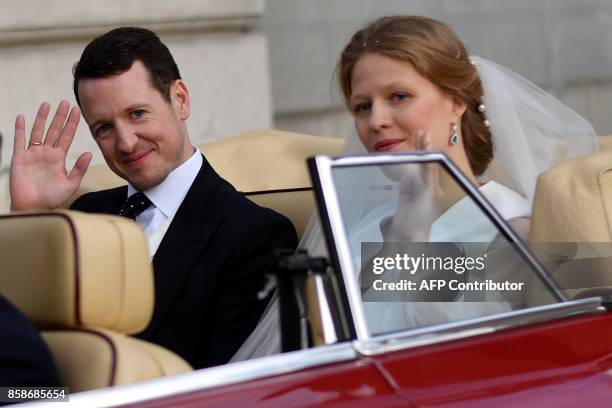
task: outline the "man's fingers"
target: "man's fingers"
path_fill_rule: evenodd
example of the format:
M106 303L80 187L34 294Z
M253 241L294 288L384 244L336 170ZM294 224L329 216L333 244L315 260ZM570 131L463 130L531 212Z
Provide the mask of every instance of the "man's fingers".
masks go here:
M92 153L88 152L84 152L86 153L81 154L75 163L74 167L72 169L69 174L69 178L72 180L76 180L80 184L81 180L83 177L92 159Z
M47 102L43 102L40 106L36 117L34 123L30 136L29 143L43 143L43 138L45 125L50 109L50 104Z
M16 119L15 124L14 142L13 151L13 155L17 152L22 152L25 148L25 118L23 114L19 114Z
M62 100L59 105L48 129L45 140L44 144L51 146L55 146L60 135L60 133L68 115L69 107L70 106L68 102L64 100Z
M55 146L60 148L67 152L72 142L75 135L76 131L80 118L81 113L79 108L76 106L71 109L65 125L63 128L58 140L55 142Z

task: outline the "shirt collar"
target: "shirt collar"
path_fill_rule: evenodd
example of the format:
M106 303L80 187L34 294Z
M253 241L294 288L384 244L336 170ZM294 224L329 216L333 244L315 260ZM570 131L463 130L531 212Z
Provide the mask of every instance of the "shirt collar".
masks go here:
M183 200L187 194L201 167L203 162L202 156L198 149L194 147L194 152L190 158L178 167L168 174L165 180L157 186L143 192L151 201L156 208L169 218L174 216ZM128 197L138 191L132 185L128 183Z

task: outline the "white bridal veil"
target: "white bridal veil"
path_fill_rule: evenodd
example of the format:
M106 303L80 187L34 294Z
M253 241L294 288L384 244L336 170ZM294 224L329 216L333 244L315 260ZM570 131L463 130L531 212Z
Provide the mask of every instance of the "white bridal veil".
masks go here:
M516 191L532 202L538 174L562 161L595 152L599 146L597 136L591 124L570 108L523 77L495 63L473 55L470 59L477 68L484 89L483 102L486 107L485 114L490 123L494 148L493 161L483 176L488 180L494 180Z
M597 137L590 123L549 94L521 76L497 64L474 55L470 59L477 68L484 89L483 102L486 107L485 115L490 124L494 148L493 161L482 177L483 181L493 180L516 191L532 204L537 175L562 161L595 152L598 147ZM252 334L230 361L238 361L273 354L280 352L280 332L278 312L278 302L275 296ZM318 219L315 214L311 219L299 246L308 250L313 257L326 255L325 242ZM347 153L364 152L363 148L353 129L347 144Z

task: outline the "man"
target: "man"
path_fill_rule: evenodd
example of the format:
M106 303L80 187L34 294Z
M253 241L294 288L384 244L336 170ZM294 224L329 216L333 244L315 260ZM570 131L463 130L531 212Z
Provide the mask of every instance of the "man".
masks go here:
M190 142L186 122L190 112L189 92L168 49L153 32L139 28L117 28L92 41L85 49L74 69L74 92L85 119L109 167L128 182L127 186L84 195L73 204L73 209L96 213L121 214L135 219L148 236L155 274L155 309L150 325L138 337L157 343L179 354L197 369L227 362L253 329L268 301L257 300L257 293L264 286L265 274L272 264L274 248L296 246L296 235L292 225L285 217L250 202L219 176ZM81 154L69 174L65 168L65 158L79 121L79 109L64 101L60 104L44 138L44 125L50 109L49 104L43 103L38 113L26 149L24 117L19 115L16 122L15 145L11 170L11 197L14 210L46 209L58 207L76 191L91 159L91 153Z

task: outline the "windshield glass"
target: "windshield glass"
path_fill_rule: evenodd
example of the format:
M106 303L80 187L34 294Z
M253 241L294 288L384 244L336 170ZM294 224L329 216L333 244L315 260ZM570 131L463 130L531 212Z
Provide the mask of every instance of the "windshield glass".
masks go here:
M487 316L557 302L554 291L547 286L522 251L467 191L440 161L410 163L342 166L332 166L332 176L353 268L343 279L356 279L367 325L372 335L425 326ZM479 187L480 192L510 224L529 221L520 208L526 201L506 187L490 182Z

